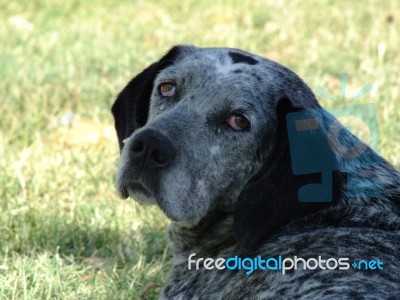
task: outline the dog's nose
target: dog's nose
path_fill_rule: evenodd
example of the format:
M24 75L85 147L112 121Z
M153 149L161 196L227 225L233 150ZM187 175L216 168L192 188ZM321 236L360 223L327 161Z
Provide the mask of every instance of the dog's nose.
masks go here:
M153 169L158 168L163 168L169 165L173 160L175 158L176 152L170 140L160 133L154 130L150 129L146 129L135 136L131 144L130 149L130 155L131 161L134 165L142 168L143 169L149 168Z

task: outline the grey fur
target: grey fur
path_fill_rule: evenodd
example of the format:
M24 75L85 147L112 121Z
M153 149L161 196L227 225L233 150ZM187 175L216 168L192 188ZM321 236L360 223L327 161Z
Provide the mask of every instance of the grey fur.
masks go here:
M152 84L148 117L144 126L132 127L123 146L116 179L118 193L124 198L129 196L143 203L157 204L172 221L168 233L174 255L173 267L160 299L394 299L400 297L400 175L390 164L369 149L368 159L374 163L364 169L362 161L348 163L338 160L339 169L355 170L361 179L372 180L382 188L379 196L350 195L344 188L337 203L299 215L278 226L252 244L242 243L236 227L244 226L244 233L252 232L242 224L236 224L238 203L250 186L253 177L286 159L282 157L270 159L279 140L277 107L283 98L289 99L292 105L303 110L320 109L314 94L300 78L288 69L267 59L235 49L221 48L199 48L191 46L179 46L175 56L168 66L159 70L150 80ZM349 257L353 259L381 259L386 267L380 271L338 270L297 270L286 275L276 272L259 270L248 276L242 271L216 270L188 270L188 256L195 252L197 257L228 258L236 255L242 257L275 257L279 255L286 257ZM149 128L171 140L176 150L176 156L171 165L153 175L132 174L129 151L136 136ZM224 123L226 118L236 111L246 115L252 126L249 131L234 131ZM165 81L176 83L177 97L162 98L157 87ZM287 191L281 190L273 194L263 195L266 201L276 198ZM274 174L278 182L285 181L287 175L283 172ZM117 122L120 117L117 111L119 103L112 108ZM325 121L333 118L329 113L321 109ZM137 182L146 189L135 189ZM279 216L280 209L277 205L277 211L270 212ZM276 184L267 180L263 185ZM269 216L267 211L265 217L267 223ZM133 119L136 112L130 112Z

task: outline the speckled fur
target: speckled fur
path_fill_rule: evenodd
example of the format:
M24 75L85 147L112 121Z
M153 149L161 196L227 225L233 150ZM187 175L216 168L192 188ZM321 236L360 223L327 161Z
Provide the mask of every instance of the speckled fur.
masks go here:
M141 202L158 205L172 221L168 233L174 255L172 271L160 297L164 299L398 299L400 295L400 175L396 169L369 148L366 157L370 166L362 169L363 161L337 161L339 169L357 172L361 185L363 179L371 180L381 186L381 194L373 197L363 194L351 195L346 189L346 175L338 174L335 178L335 201L328 204L299 204L294 196L301 182L292 174L284 122L286 113L318 108L324 120L332 120L332 116L320 107L312 92L300 78L285 67L264 58L235 49L221 48L199 48L191 46L178 46L132 80L119 96L113 108L121 150L121 158L117 176L117 189L123 198L130 196ZM384 262L384 269L378 271L340 270L296 270L285 275L272 271L256 271L249 276L242 271L216 270L188 270L188 256L195 252L197 257L226 258L234 256L247 257L294 257L349 257L351 261L357 259L379 259ZM177 155L172 165L156 174L136 175L130 170L129 149L134 136L146 129L158 131L171 140L177 150ZM225 124L225 118L237 111L244 113L251 123L251 130L242 132L235 132ZM164 81L173 81L177 88L177 96L166 99L160 96L157 87ZM134 190L137 181L146 188L146 193Z

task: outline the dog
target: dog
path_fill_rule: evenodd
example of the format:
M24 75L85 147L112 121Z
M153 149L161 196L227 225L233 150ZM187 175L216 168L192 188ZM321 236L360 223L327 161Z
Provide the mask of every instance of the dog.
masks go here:
M121 154L116 180L116 187L121 199L130 197L143 204L156 204L171 221L168 234L173 252L173 267L159 299L400 299L400 173L366 144L353 135L333 116L321 107L311 89L291 70L268 59L233 48L199 48L188 44L175 47L132 79L120 93L112 107ZM302 175L296 166L303 163L304 168L311 166L318 168ZM294 158L294 153L300 154L300 158Z

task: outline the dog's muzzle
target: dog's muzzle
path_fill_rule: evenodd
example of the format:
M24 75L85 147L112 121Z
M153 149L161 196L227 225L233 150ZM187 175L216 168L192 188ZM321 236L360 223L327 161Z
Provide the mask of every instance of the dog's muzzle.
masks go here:
M144 172L162 169L168 167L174 159L176 155L176 152L170 140L160 133L151 129L146 129L135 136L129 146L129 154L130 162L132 166L139 175Z
M176 156L176 151L171 141L161 133L152 129L146 129L133 137L128 139L123 150L119 170L117 174L117 189L120 196L124 199L130 196L140 202L148 203L154 201L154 196L158 191L160 177L160 173L168 167L174 160Z

